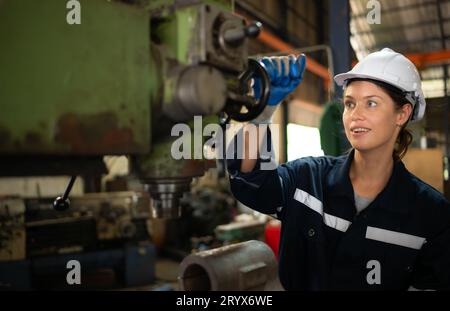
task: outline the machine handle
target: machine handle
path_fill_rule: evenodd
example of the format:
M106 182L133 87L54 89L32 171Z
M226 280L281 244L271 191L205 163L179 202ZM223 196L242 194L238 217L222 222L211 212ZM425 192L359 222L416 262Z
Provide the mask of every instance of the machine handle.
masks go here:
M68 198L69 195L74 183L76 179L76 176L71 176L71 178L67 187L62 197L57 197L53 203L53 208L58 211L62 211L67 210L70 206L70 201Z
M262 24L256 21L251 23L251 24L247 26L242 28L232 29L226 31L223 36L223 39L227 44L232 45L238 45L247 37L249 37L254 38L258 36L262 28Z
M238 93L233 92L229 92L227 102L224 110L229 117L230 118L239 122L244 122L251 121L262 113L267 104L270 94L270 79L266 71L256 59L248 59L248 68L239 77L239 88ZM253 78L259 78L261 81L261 94L255 94L255 97L244 95L248 93L249 80ZM241 112L243 105L247 110L247 112Z

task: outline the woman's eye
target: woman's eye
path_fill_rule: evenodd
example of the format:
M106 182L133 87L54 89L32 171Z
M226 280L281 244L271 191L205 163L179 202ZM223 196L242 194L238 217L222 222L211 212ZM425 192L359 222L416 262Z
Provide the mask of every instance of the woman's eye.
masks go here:
M368 105L369 107L373 107L377 106L377 103L374 101L368 101Z
M347 108L353 108L354 107L354 103L350 101L346 101L345 103L344 101L344 106Z

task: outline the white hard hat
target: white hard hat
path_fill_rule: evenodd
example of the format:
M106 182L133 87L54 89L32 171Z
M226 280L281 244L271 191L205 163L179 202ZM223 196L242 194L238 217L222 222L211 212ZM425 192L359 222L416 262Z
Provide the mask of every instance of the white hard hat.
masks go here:
M380 51L372 53L367 56L356 65L353 69L348 72L336 75L334 79L339 86L344 86L349 79L358 78L366 78L384 82L398 88L405 93L405 97L413 106L413 113L410 121L417 121L422 119L425 111L426 103L422 89L420 76L415 66L411 61L401 54L394 51L388 48L385 48Z

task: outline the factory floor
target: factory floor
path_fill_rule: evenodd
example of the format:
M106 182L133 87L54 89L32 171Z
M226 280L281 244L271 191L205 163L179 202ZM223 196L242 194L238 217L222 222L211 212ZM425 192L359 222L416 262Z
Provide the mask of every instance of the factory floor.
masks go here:
M171 259L165 258L158 258L155 264L155 282L152 284L136 287L129 287L120 289L126 291L158 291L179 290L178 281L177 282L178 272L180 262Z

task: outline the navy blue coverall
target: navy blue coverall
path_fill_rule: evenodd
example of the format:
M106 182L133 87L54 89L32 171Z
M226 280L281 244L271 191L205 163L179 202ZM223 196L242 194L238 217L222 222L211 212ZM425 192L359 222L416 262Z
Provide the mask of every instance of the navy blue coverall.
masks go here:
M384 190L360 214L356 213L353 188L349 176L349 170L354 154L354 150L347 155L338 157L306 157L281 165L271 171L258 169L263 161L259 158L253 172L240 173L241 160L227 160L232 193L243 204L262 213L274 215L282 222L279 255L279 276L283 287L288 290L406 290L411 287L419 289L450 289L450 204L442 194L409 172L401 161L395 161L392 174ZM380 273L374 282L373 273Z

